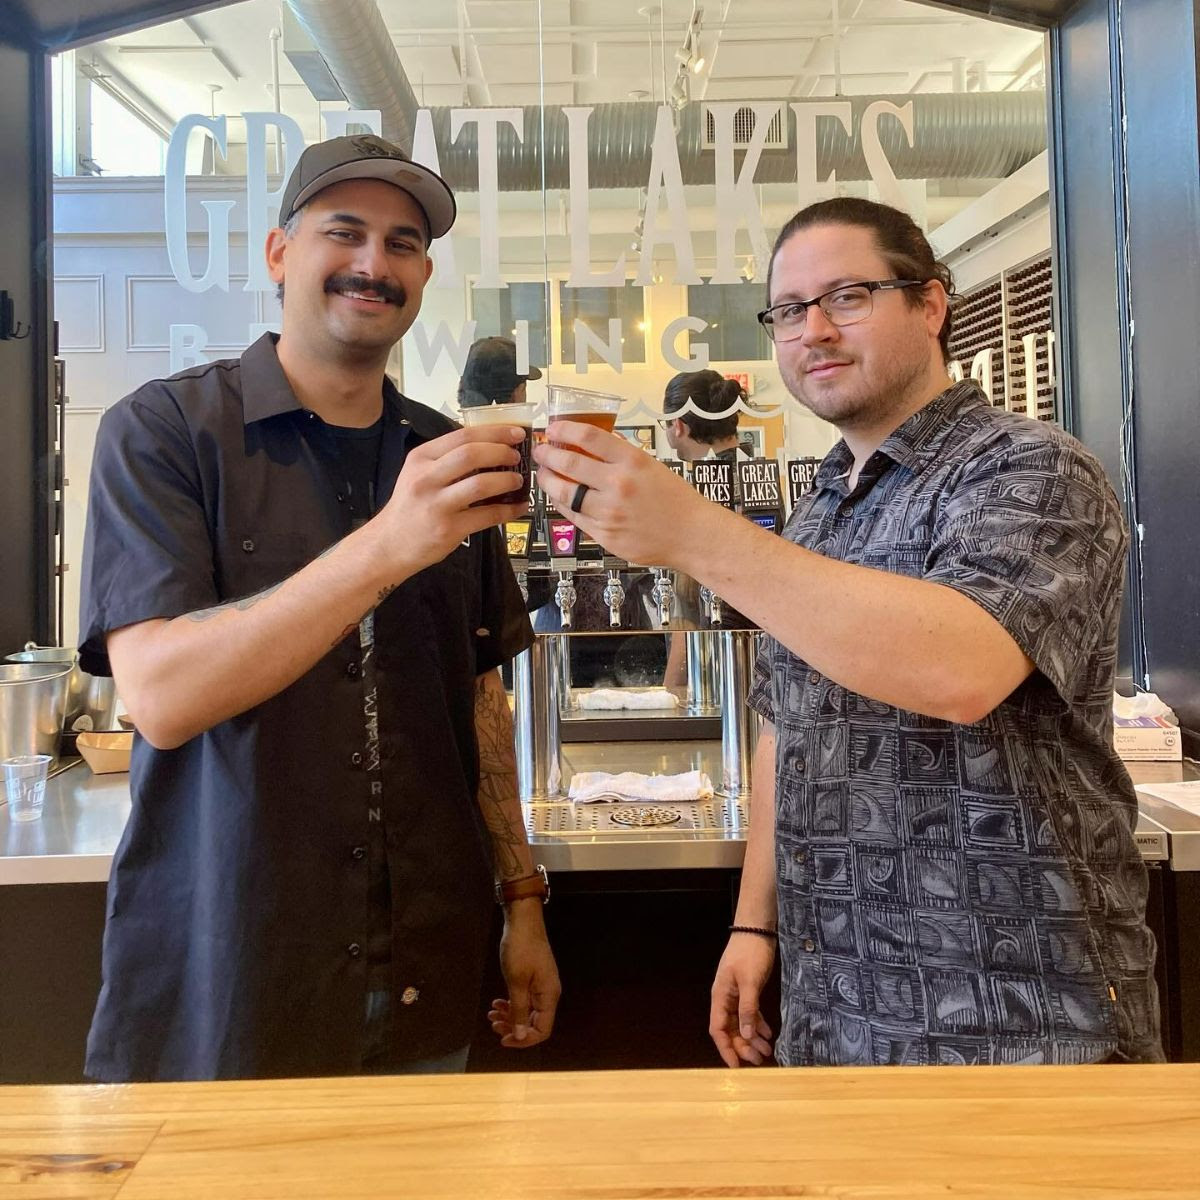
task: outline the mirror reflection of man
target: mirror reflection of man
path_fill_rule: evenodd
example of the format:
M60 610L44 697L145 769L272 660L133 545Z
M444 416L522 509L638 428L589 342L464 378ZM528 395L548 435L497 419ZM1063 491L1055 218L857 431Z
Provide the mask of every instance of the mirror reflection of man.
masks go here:
M459 408L506 403L524 403L527 398L527 380L542 378L542 371L531 364L523 374L517 371L517 345L513 339L499 336L491 336L476 340L470 347L458 391Z
M90 672L112 673L138 730L131 770L132 815L111 868L102 985L88 1045L86 1074L102 1081L462 1070L474 1025L496 898L505 906L501 961L509 995L493 1003L491 1023L506 1047L532 1046L550 1034L560 986L541 916L546 881L533 868L519 805L509 709L496 669L533 638L497 527L525 508L488 502L519 483L513 467L522 430L500 426L466 430L399 394L383 371L390 351L415 320L432 267L428 245L454 222L455 201L444 181L380 138L351 135L308 147L288 182L265 254L283 303L283 334L263 336L240 356L146 384L105 413L97 440L85 552L81 660Z
M709 368L694 372L685 372L674 376L665 389L663 428L668 443L681 461L692 462L710 457L727 461L734 465L752 458L751 443L743 441L738 436L739 416L737 411L714 417L700 415L704 413L723 413L736 403L748 399L741 384ZM689 401L701 412L682 411Z
M784 225L772 253L763 323L775 342L780 372L791 394L842 433L780 538L697 496L671 471L597 429L573 431L571 441L590 457L549 444L538 448L539 483L613 553L686 571L767 630L749 701L766 721L754 762L750 829L734 928L713 984L710 1031L726 1064L761 1063L773 1047L759 999L779 948L783 1002L776 1056L783 1064L1083 1062L1162 1059L1153 939L1145 923L1147 873L1135 843L1136 795L1113 746L1111 703L1127 539L1116 497L1097 459L1061 429L992 407L976 384L947 377L951 276L911 217L870 201L843 197L808 207Z

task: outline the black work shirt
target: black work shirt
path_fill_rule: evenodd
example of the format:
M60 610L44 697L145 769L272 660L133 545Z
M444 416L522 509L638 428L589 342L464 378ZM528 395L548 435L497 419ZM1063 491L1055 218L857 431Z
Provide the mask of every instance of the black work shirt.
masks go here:
M86 1072L100 1080L251 1077L355 1072L361 1063L370 918L368 887L369 731L374 716L391 884L393 1027L397 1057L427 1057L452 1050L470 1040L493 906L491 845L477 806L478 759L474 725L474 680L530 644L532 635L498 530L478 534L398 588L374 612L376 696L368 696L358 630L279 695L168 752L135 738L130 777L133 808L110 875L101 991L88 1045ZM332 433L319 417L301 408L286 381L269 334L240 356L145 385L104 414L97 439L84 560L80 660L91 673L108 673L105 634L151 618L171 618L261 591L300 570L353 527ZM440 436L454 423L400 395L388 381L385 386L377 503L387 503L409 446Z
M374 714L377 686L374 677L374 614L368 614L359 625L359 642L364 674L364 719L367 723L368 741L365 769L368 775L368 830L367 865L370 918L365 950L368 964L367 988L372 991L389 989L391 949L391 902L383 808L376 798L382 793L381 764L377 749L377 718ZM369 427L359 428L326 425L334 437L353 527L357 528L375 515L377 480L383 436L383 416Z
M750 702L776 726L776 870L783 995L778 1057L786 1064L1090 1062L1118 1055L1147 1061L1161 1058L1152 936L1144 923L1148 876L1132 836L1138 809L1129 776L1113 750L1111 705L1126 537L1115 498L1099 464L1079 443L1057 429L992 407L969 381L950 388L889 435L848 489L853 456L843 441L830 451L783 533L789 540L834 559L933 582L962 592L999 622L1036 666L1032 675L983 720L963 726L897 708L847 690L771 639L764 640Z

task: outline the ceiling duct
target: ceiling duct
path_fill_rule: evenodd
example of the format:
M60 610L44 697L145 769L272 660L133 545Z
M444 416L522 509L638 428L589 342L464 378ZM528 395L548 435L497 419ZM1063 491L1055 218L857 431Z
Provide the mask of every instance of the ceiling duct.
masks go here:
M1004 178L1047 148L1046 97L1040 90L1015 92L914 94L845 97L854 111L851 136L833 119L817 124L817 172L822 180L835 170L840 180L866 180L869 176L861 144L861 117L868 105L880 99L913 106L913 147L896 120L885 118L879 122L880 143L898 179ZM373 0L287 0L354 108L381 110L383 134L410 150L418 102ZM647 183L658 106L650 101L595 104L589 123L589 181L592 188L642 187ZM524 106L521 140L511 128L501 127L498 138L499 184L504 191L538 191L544 185L555 190L569 186L568 124L560 106ZM442 173L455 191L475 191L478 179L476 127L468 124L454 143L450 141L451 107L431 109ZM679 112L678 145L684 184L712 183L713 152L704 146L709 103L694 102ZM764 150L754 176L757 183L791 183L797 179L795 148ZM790 106L785 110L786 146L795 147L795 118Z
M383 135L411 153L418 102L396 53L395 48L374 0L288 0L288 7L323 57L333 78L352 107L356 109L381 111Z
M319 52L291 9L285 7L282 11L282 31L281 46L283 54L289 61L313 97L319 101L346 101L346 96L334 78L323 55Z

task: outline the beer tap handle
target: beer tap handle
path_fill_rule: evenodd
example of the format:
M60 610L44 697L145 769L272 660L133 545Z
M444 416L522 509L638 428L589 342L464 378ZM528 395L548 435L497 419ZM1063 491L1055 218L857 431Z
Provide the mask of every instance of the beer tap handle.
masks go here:
M568 629L572 628L572 611L577 599L577 593L573 583L572 572L560 570L555 595L555 601L560 611L562 629Z
M709 622L712 626L721 626L723 622L722 600L710 589L702 585L700 589L700 599Z
M523 603L527 604L529 599L528 574L528 570L518 570L516 573L516 579L522 598Z
M620 579L620 573L616 570L609 570L607 582L603 592L603 598L609 609L609 623L611 628L619 628L621 623L621 608L625 598L625 592Z
M651 595L658 608L660 626L665 627L669 624L674 600L674 586L667 569L655 567L654 571L655 579Z

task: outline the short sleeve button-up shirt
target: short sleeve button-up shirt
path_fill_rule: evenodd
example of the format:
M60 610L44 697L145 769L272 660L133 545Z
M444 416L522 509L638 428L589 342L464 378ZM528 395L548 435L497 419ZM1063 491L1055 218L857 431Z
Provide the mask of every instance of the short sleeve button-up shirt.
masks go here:
M392 991L415 1001L393 1006L396 1044L414 1059L451 1051L470 1039L494 904L490 843L476 803L478 772L474 722L474 680L529 645L533 636L498 530L472 536L443 560L406 581L374 611L373 661L366 671L357 628L281 694L168 752L136 738L131 771L132 812L110 874L101 992L88 1046L87 1073L100 1080L211 1078L348 1073L360 1066L372 912L368 891L368 813L382 806L392 893ZM138 621L175 617L259 592L297 572L352 529L332 432L297 403L268 334L240 356L145 385L104 414L97 439L84 561L81 661L89 672L108 673L105 634ZM402 396L386 382L377 498L381 507L391 494L407 448L450 431L453 422Z
M1112 746L1111 704L1126 538L1115 498L1099 464L1076 441L1052 427L993 408L969 381L949 388L887 438L848 489L852 455L843 442L833 448L784 532L790 540L828 557L951 587L970 598L1002 624L1037 667L1033 674L981 722L962 726L899 709L849 691L769 638L764 639L749 702L776 727L776 866L784 1008L777 1054L784 1063L959 1063L1161 1058L1151 936L1144 921L1148 877L1133 839L1137 805L1131 783Z

